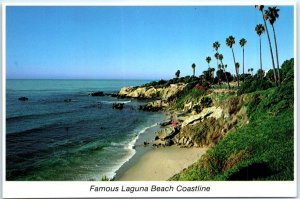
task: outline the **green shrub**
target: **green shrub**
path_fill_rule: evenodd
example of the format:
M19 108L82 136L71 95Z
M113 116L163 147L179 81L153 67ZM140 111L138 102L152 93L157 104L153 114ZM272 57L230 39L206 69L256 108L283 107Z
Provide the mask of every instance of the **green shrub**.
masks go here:
M189 83L182 92L177 96L176 96L177 98L175 107L178 108L183 108L184 103L189 100L198 99L204 95L205 95L206 91L204 90L195 89L193 85L192 89Z
M210 97L203 97L200 102L200 103L202 107L202 108L211 107L213 101L212 100Z
M243 82L242 83L238 91L238 95L244 94L245 93L249 93L261 90L265 90L269 88L274 87L273 83L265 79L262 79L258 78L258 79L251 77L252 78L248 78Z

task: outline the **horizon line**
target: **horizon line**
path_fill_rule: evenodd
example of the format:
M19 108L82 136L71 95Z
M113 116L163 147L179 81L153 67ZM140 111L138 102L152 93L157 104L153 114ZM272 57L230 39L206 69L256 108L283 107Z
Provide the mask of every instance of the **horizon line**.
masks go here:
M126 79L110 78L6 78L6 80L113 80L117 81L128 80L145 81L156 81L158 80L150 79L130 79L132 78Z

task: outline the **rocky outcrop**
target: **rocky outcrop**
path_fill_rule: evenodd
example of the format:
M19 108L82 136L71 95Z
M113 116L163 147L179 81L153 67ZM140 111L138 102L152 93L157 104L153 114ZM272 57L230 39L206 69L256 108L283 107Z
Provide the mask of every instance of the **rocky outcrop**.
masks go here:
M197 144L193 144L195 143L188 137L182 136L183 137L177 136L175 136L174 139L173 138L175 144L185 147L188 147L197 146Z
M205 108L199 113L200 114L192 115L188 117L183 121L182 126L183 127L190 124L204 120L206 118L213 117L217 119L218 119L222 116L223 112L223 110L219 107L210 107L209 108Z
M156 139L165 140L169 138L173 138L179 131L179 129L175 127L170 126L165 128L164 128L156 132Z
M167 101L175 95L180 92L185 88L186 84L180 83L176 84L170 84L170 86L161 88L156 88L152 86L148 87L125 87L120 90L118 94L121 97L140 98L153 99L160 99L164 101Z

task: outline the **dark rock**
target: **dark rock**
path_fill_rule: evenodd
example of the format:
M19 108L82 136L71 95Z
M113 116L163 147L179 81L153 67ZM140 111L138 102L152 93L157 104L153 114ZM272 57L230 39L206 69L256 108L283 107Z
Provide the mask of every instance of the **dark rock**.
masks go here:
M124 103L113 103L112 106L113 109L117 109L122 110L124 107Z
M156 107L149 105L140 105L138 108L139 110L151 112L156 112L162 110L162 107Z
M73 100L69 99L65 99L64 102L71 102Z
M26 97L21 97L17 99L20 101L28 101L28 98Z
M170 146L174 144L173 140L169 139L168 138L165 142L165 146Z
M104 96L104 93L101 91L97 92L95 92L88 94L91 96Z
M118 97L119 96L118 93L104 93L105 96Z
M149 142L144 141L143 145L144 143L144 147L145 146L149 145Z
M170 121L165 121L160 123L160 126L164 127L165 126L170 125L172 122L172 120L168 120Z

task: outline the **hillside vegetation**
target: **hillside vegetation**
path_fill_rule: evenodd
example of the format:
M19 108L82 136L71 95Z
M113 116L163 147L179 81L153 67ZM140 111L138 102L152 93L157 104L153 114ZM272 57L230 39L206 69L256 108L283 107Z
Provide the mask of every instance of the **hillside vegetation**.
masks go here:
M173 177L169 180L175 180L186 181L191 180L195 181L212 180L294 180L294 170L294 65L294 60L292 59L284 62L280 70L282 79L281 85L277 88L269 81L265 78L263 79L253 76L251 76L245 80L237 91L237 94L233 93L226 93L215 94L208 92L202 93L191 90L179 96L175 104L176 108L181 107L189 100L195 99L197 95L203 95L210 96L213 102L227 108L228 118L221 121L217 121L213 119L208 120L204 123L199 123L187 131L194 133L194 139L200 139L200 143L208 146L211 142L212 147L197 162ZM213 140L214 136L207 137L208 131L215 132L227 127L228 133L220 132L218 134L222 135L221 139ZM232 117L235 117L234 122L232 122ZM230 112L234 114L230 118Z

